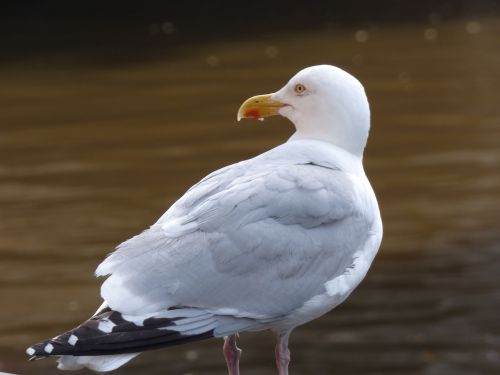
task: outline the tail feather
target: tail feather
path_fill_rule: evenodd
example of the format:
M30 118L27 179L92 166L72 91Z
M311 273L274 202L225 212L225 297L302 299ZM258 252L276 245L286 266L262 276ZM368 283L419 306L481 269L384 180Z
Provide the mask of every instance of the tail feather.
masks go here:
M141 353L133 353L129 354L106 355L96 356L75 356L67 355L61 356L58 360L58 369L63 370L78 370L86 367L92 370L102 372L112 371L128 362Z

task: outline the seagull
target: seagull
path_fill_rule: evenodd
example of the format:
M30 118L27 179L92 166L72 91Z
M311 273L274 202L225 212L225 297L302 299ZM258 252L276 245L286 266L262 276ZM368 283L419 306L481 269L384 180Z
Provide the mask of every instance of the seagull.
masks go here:
M288 141L251 159L227 166L212 173L193 186L148 229L121 244L97 267L96 276L107 276L101 287L102 304L90 319L62 334L29 347L26 352L33 359L58 356L58 369L71 370L83 368L104 372L116 369L144 351L216 337L224 338L223 351L229 375L238 375L241 352L237 345L238 334L247 331L271 330L277 337L275 356L279 375L288 375L290 356L288 345L290 334L295 328L323 315L342 303L364 278L379 248L382 237L382 223L376 197L364 171L362 161L370 126L370 109L363 85L346 71L330 65L317 65L300 70L279 92L248 98L239 109L236 119L251 118L260 120L273 115L285 116L295 125L295 131Z

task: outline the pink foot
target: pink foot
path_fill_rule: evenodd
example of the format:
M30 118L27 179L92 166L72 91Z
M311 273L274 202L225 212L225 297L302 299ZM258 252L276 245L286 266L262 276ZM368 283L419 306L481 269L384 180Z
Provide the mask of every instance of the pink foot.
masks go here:
M291 331L286 331L288 332L283 332L277 333L277 339L278 339L275 350L276 363L278 370L279 375L288 375L288 368L290 360L290 352L288 348L288 344L289 338Z
M236 340L237 334L232 335L224 337L223 351L227 366L229 375L240 375L239 368L239 362L241 355L242 350L237 347Z

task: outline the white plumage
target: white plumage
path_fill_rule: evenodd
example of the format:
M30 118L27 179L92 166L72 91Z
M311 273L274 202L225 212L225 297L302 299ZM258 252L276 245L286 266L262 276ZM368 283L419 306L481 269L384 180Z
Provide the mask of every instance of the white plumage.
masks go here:
M224 348L230 374L237 374L239 354L235 344L235 334L239 332L271 329L278 334L277 361L280 374L287 374L289 356L287 346L288 336L293 328L322 315L342 302L363 279L378 249L382 236L382 227L377 201L362 166L362 158L370 124L368 103L362 86L354 77L335 67L323 65L302 70L283 88L274 94L250 98L241 106L238 117L259 118L277 114L290 118L297 130L288 142L254 158L226 167L211 174L190 189L149 229L121 244L96 270L98 276L109 275L102 285L101 294L105 303L85 325L93 334L78 328L42 344L52 346L51 352L45 351L37 344L28 351L36 356L61 355L59 367L71 369L84 366L101 371L111 370L130 360L140 351L199 338L230 336ZM99 355L82 357L85 353Z

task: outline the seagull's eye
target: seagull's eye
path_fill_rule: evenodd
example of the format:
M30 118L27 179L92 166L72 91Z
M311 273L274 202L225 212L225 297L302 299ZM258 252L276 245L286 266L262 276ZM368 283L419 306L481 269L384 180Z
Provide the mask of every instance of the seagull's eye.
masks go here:
M298 94L301 94L305 92L306 88L303 84L299 84L295 85L294 91Z

